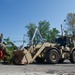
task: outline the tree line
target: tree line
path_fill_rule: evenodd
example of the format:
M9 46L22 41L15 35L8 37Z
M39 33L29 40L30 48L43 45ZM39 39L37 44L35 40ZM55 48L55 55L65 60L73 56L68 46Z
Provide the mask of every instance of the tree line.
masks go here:
M27 35L29 39L29 41L31 41L32 38L35 30L36 28L37 26L38 28L38 29L42 37L42 38L46 39L46 42L49 42L54 43L55 38L59 37L60 36L62 35L58 34L61 32L55 28L50 29L52 28L49 26L51 26L49 22L50 21L43 20L45 21L41 21L37 23L39 24L37 25L33 23L30 23L24 27L27 28L28 32L27 30ZM64 19L64 23L65 21L63 30L64 36L68 36L71 35L75 36L75 13L68 13L65 20ZM10 41L10 38L6 38L5 41L9 43L8 44L10 48L8 48L10 51L16 49L17 49L17 47L14 43ZM35 38L34 43L37 39L38 42L39 38L36 39ZM29 42L29 43L30 43L30 42Z
M40 21L38 24L38 28L40 32L40 33L45 40L46 38L47 42L55 43L54 42L55 38L59 37L60 36L62 35L58 34L61 32L55 28L52 28L51 30L49 21L43 20L45 21ZM74 37L75 33L75 13L68 13L65 20L64 21L64 25L61 26L63 26L62 31L63 29L64 36L72 36L73 35ZM28 31L27 30L27 34L30 41L31 40L35 30L37 26L37 25L33 23L29 23L26 27ZM35 43L35 40L34 41Z

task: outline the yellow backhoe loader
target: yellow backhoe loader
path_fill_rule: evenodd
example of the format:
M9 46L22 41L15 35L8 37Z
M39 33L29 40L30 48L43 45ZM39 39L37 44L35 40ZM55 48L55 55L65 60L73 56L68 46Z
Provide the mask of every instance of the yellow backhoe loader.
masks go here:
M31 46L28 48L24 48L19 50L15 50L13 53L13 57L10 59L10 63L11 62L14 64L29 64L34 62L35 61L39 63L47 62L48 63L55 64L61 62L59 63L63 63L65 59L71 60L70 61L71 63L75 63L75 47L73 42L71 42L71 38L70 38L63 36L64 37L57 38L55 41L55 43L51 43L45 42L36 44L36 46L34 47L32 42ZM36 33L38 29L36 29L33 36L32 41L33 42L33 40L35 36L34 36ZM40 34L41 40L42 38Z

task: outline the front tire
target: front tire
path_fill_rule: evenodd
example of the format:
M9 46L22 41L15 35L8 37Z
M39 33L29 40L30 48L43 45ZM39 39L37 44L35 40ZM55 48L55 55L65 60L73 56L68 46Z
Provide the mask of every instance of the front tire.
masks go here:
M35 59L37 63L43 63L44 61L44 59L39 57L38 57Z
M53 50L49 51L48 55L47 60L49 63L54 64L58 63L59 59L60 56L58 51L55 49L51 49Z
M70 61L71 63L75 63L75 51L73 51L70 56Z

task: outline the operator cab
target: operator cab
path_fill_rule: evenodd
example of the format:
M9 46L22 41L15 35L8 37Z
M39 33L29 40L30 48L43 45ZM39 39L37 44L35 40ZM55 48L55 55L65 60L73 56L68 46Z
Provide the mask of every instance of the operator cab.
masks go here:
M70 37L62 36L60 37L55 39L55 43L60 44L60 45L65 47L67 45L69 47L73 46L73 39Z

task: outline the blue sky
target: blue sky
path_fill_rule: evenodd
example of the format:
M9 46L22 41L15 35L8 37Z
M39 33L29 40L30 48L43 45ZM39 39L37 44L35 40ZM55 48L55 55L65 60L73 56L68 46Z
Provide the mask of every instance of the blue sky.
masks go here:
M10 37L11 40L23 40L23 34L26 34L26 30L27 31L24 27L30 23L36 23L34 24L38 25L38 22L41 21L46 20L50 22L50 27L52 28L54 27L58 29L59 31L60 29L60 24L62 24L63 20L66 18L67 14L71 12L72 13L74 13L75 11L75 0L0 0L0 33L2 32L4 34L4 38ZM17 42L19 43L14 43L18 45L22 44L22 42L21 42ZM27 40L27 38L24 39Z

